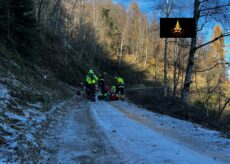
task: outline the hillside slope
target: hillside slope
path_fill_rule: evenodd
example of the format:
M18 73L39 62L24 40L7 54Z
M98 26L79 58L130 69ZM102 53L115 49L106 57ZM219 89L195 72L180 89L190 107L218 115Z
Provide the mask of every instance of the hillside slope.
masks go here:
M0 123L0 158L4 157L8 157L9 161L13 161L16 159L26 160L31 159L39 154L40 146L39 140L41 129L43 128L52 112L57 107L53 105L71 96L74 92L76 90L55 78L51 71L39 67L32 63L28 62L20 57L19 55L8 51L1 46L0 49Z

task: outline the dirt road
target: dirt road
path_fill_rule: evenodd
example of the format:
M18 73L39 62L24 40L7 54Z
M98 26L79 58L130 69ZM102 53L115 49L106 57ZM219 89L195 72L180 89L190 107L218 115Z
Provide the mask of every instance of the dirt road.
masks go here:
M53 121L48 130L48 134L44 140L47 148L48 148L49 156L46 160L46 162L51 163L120 163L122 162L111 146L106 141L103 134L98 130L94 121L91 115L89 105L86 101L78 102L79 100L75 99L75 100L68 103L65 106L60 112L52 117L55 117Z
M62 109L52 116L54 118L52 123L49 127L44 142L47 148L47 154L44 161L47 163L134 163L197 163L230 163L230 140L221 137L218 132L205 129L195 124L166 116L149 112L134 105L126 102L89 102L75 98L68 102Z

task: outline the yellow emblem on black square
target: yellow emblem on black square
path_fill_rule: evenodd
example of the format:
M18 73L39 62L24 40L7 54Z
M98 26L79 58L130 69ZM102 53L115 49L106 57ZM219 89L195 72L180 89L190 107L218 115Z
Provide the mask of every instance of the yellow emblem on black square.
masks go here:
M160 37L163 38L190 38L195 37L196 34L195 21L193 18L161 18L160 21Z

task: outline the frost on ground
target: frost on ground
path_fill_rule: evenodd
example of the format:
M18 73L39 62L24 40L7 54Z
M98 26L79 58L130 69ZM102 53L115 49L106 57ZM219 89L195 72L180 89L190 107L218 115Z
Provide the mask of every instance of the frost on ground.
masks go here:
M4 111L2 110L6 108L7 104L9 104L9 99L10 101L11 97L7 88L5 85L0 84L0 112Z
M126 163L230 163L230 139L221 138L219 133L215 131L205 129L196 124L161 115L146 111L126 102L113 102L109 104L105 102L98 102L91 105L92 112L97 123L113 146L122 156Z
M43 105L40 101L34 104L28 103L23 106L18 104L12 96L11 98L9 91L5 85L0 85L0 162L14 162L33 161L34 156L40 155L38 151L41 146L39 139L39 134L44 126L48 118L53 112L61 107L64 103L57 104L50 110L47 112L41 112Z
M43 154L42 162L47 163L114 163L142 163L146 164L159 163L230 163L230 140L220 137L219 132L205 129L196 124L147 111L136 106L125 102L97 102L93 103L72 99L66 107L54 115L54 121L47 130L47 135L44 141L46 149Z
M25 161L34 162L40 154L40 150L42 150L42 143L40 139L44 128L49 120L49 116L61 106L63 102L59 103L59 101L63 101L74 94L74 88L58 80L52 73L47 70L42 69L34 65L22 62L18 65L12 61L11 55L9 58L2 57L0 60L0 163L5 162L9 163L14 162L22 163ZM43 78L43 73L49 74L49 78Z
M89 104L84 101L75 98L67 104L66 104L64 108L56 113L53 117L53 121L52 122L47 130L47 134L44 140L44 144L46 148L43 152L43 158L39 159L44 163L106 163L119 163L119 158L115 151L110 147L109 143L105 140L103 135L98 129L91 115Z
M21 108L22 114L8 110L2 112L1 117L7 119L15 121L12 125L10 121L0 125L4 143L0 150L1 159L0 162L27 162L50 163L145 163L192 163L230 163L230 140L221 137L219 132L206 129L196 124L147 111L127 102L88 102L81 98L73 97L73 98L56 104L52 109L45 112L40 112L41 103L31 104L27 104L29 108ZM2 94L6 103L12 99L8 93L7 88L3 86L4 90ZM19 151L24 154L14 154ZM33 158L32 154L37 156L37 158ZM32 148L37 146L37 150Z

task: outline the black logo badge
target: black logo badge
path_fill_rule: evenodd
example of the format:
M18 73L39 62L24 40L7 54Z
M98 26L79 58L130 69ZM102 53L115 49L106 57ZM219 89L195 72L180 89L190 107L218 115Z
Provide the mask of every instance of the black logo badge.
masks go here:
M195 23L195 19L191 18L161 18L160 21L160 37L163 38L190 38L195 37L196 33Z

